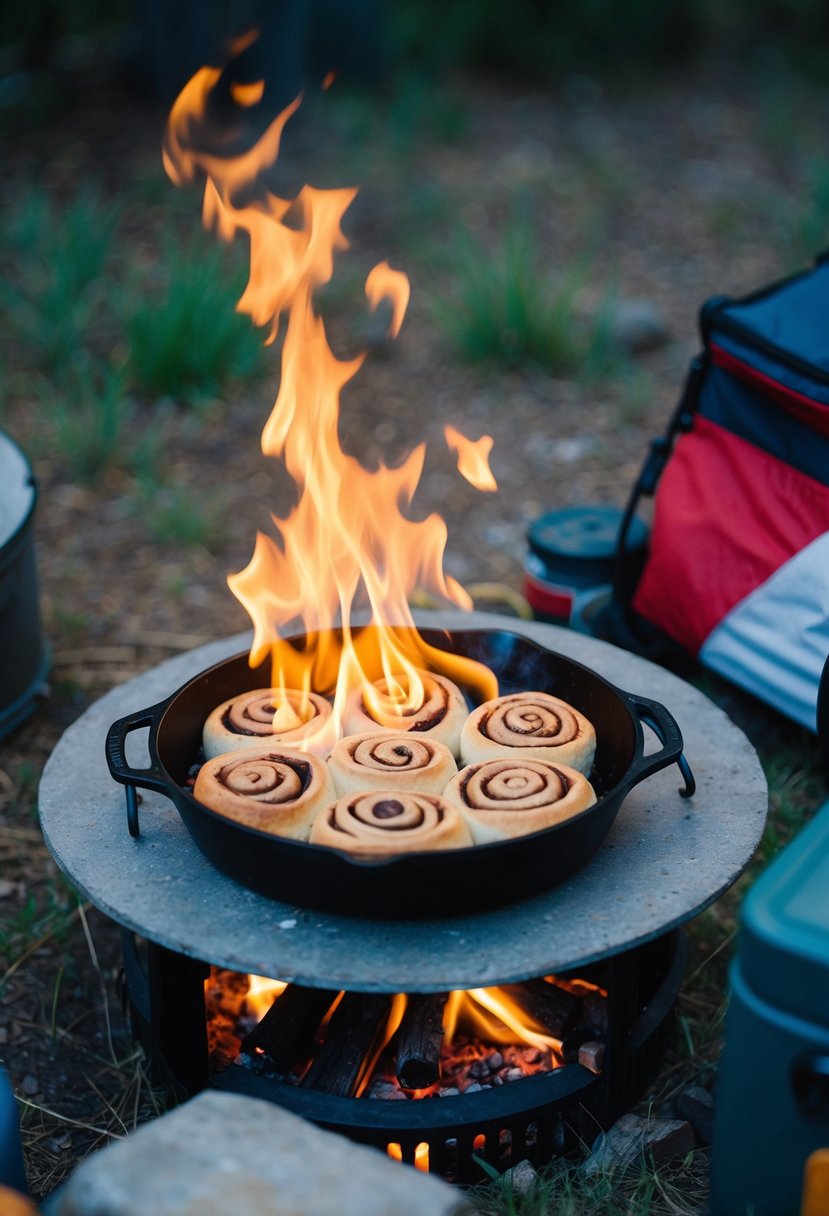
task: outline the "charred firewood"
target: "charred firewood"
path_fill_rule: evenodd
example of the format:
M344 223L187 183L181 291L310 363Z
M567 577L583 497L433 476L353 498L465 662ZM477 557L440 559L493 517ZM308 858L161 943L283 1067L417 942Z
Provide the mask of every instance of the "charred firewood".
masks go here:
M411 1089L421 1089L429 1087L438 1081L440 1068L439 1062L443 1035L442 1018L448 993L438 994L416 994L407 996L407 1004L398 1033L396 1075L401 1086Z
M287 986L275 1000L266 1014L242 1042L240 1051L252 1056L259 1052L268 1057L276 1072L285 1074L295 1062L308 1054L318 1028L337 995L336 991L309 988L296 984Z
M301 1084L305 1087L343 1096L353 1096L358 1084L365 1060L387 1019L391 1004L391 997L383 994L365 994L346 992L332 1017L324 1040Z
M581 999L573 993L541 979L535 979L519 984L504 985L502 989L519 1007L524 1013L546 1029L548 1033L558 1038L562 1038L578 1024L581 1008Z

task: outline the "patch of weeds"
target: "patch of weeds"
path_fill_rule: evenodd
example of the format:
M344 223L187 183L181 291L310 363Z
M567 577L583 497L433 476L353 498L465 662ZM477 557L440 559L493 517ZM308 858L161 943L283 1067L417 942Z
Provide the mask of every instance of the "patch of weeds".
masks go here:
M406 154L425 139L447 145L457 144L468 131L469 118L467 108L444 82L422 73L408 72L399 79L389 103L386 115L388 129L395 151Z
M34 187L12 208L3 233L6 244L16 255L1 296L8 326L36 354L42 367L60 368L86 342L96 309L102 304L99 287L119 213L91 192L82 191L64 208Z
M436 316L460 353L470 360L490 359L510 367L534 365L554 374L567 375L580 371L597 375L612 368L617 357L610 339L611 301L607 296L589 318L582 313L579 302L586 284L585 266L574 262L555 277L545 273L543 254L529 224L520 220L509 223L497 248L490 250L468 238L461 236L454 277L455 285L448 301L435 303Z
M795 836L814 814L825 792L822 787L823 783L817 772L797 763L789 753L782 756L771 756L764 762L769 789L769 815L757 857L767 864Z
M137 289L127 321L130 350L129 368L136 387L153 397L170 397L179 402L194 402L201 395L209 395L228 382L256 374L261 361L264 338L247 317L235 312L235 303L244 288L242 278L229 272L226 251L214 243L205 247L193 239L179 246L167 241L162 270L163 281L153 286L145 283Z
M70 924L76 915L78 904L78 896L62 876L30 893L11 915L4 916L0 932L0 992L9 977L35 949L50 941L63 942Z
M127 408L125 372L123 368L115 368L84 358L73 362L72 370L59 398L55 401L52 412L54 434L60 451L66 461L70 475L82 481L94 481L102 472L119 458Z
M214 552L221 540L220 506L206 494L194 494L192 490L180 485L165 485L162 481L145 475L139 478L133 501L143 520L152 539L161 546L199 548Z
M632 365L621 378L621 395L618 403L616 415L618 421L621 425L631 427L641 427L647 423L648 416L657 392L657 386L653 375L648 369Z
M535 1186L526 1192L516 1192L509 1174L500 1177L483 1162L479 1162L488 1174L495 1175L489 1183L472 1189L468 1195L474 1210L482 1216L669 1216L697 1216L704 1193L704 1180L693 1157L673 1170L662 1169L658 1172L645 1161L626 1170L601 1171L594 1175L587 1175L568 1163L557 1162L539 1172Z
M804 201L800 207L780 207L778 215L783 224L783 238L790 257L800 263L809 261L829 243L829 160L814 159L809 161L797 196Z

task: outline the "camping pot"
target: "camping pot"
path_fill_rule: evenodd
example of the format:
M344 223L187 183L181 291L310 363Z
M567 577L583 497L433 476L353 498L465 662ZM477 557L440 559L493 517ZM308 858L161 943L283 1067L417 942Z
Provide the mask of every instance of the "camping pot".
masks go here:
M42 637L38 595L38 584L33 543L33 518L37 494L31 467L19 447L4 433L0 433L0 648L4 657L0 669L0 738L5 737L34 711L39 698L45 694L49 659L48 649Z

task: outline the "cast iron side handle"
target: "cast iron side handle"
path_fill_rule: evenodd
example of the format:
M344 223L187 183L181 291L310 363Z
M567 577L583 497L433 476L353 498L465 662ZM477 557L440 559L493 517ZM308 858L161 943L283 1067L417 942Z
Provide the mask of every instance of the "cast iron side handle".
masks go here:
M659 751L641 757L633 762L628 775L632 786L675 761L683 778L684 786L678 791L683 798L691 798L695 792L696 784L692 771L683 753L683 739L678 725L673 717L661 703L633 694L628 694L631 705L640 722L650 727L663 745Z
M168 698L156 705L132 713L116 721L110 726L106 740L106 756L109 769L113 778L125 786L128 828L131 836L136 839L139 835L137 786L163 793L167 792L169 783L161 767L155 744L157 727L172 698ZM135 730L149 727L148 748L151 762L149 768L135 769L127 763L125 746L128 734Z

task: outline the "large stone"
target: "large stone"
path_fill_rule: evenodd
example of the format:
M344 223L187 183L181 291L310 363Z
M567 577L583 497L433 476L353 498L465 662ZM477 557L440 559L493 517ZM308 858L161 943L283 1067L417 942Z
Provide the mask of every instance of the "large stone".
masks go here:
M319 1128L268 1102L237 1095L207 1091L81 1163L65 1187L55 1216L242 1216L433 1216L469 1216L470 1210L461 1194L442 1181L390 1160L377 1150L361 1146Z

